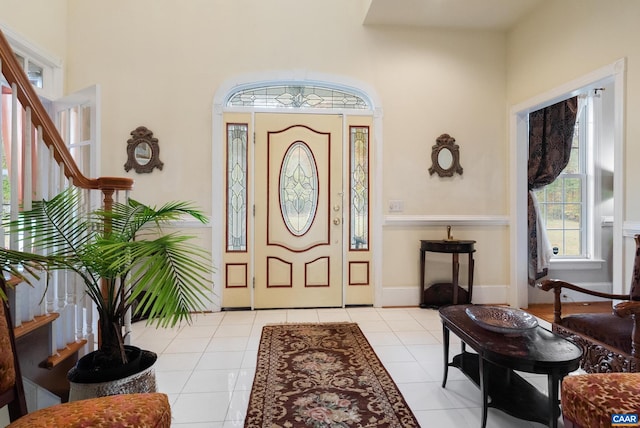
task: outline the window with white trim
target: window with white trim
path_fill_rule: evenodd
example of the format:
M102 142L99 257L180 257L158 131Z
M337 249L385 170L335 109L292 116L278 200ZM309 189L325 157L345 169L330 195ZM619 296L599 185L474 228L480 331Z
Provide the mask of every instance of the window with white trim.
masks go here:
M595 233L596 224L593 220L600 217L595 215L597 208L597 197L593 187L596 180L594 164L595 159L596 135L598 115L594 114L594 100L600 100L593 96L582 96L579 103L579 111L576 121L569 163L555 181L541 189L535 191L540 210L554 254L554 259L590 259L594 257Z

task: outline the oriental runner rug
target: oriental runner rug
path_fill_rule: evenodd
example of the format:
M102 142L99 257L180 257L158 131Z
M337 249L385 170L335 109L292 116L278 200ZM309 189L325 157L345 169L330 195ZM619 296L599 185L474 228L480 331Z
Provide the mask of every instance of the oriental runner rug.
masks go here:
M398 389L356 323L321 323L317 324L292 324L270 325L263 327L258 354L257 367L244 426L248 428L303 427L323 428L358 427L392 427L396 428L419 427L418 423Z

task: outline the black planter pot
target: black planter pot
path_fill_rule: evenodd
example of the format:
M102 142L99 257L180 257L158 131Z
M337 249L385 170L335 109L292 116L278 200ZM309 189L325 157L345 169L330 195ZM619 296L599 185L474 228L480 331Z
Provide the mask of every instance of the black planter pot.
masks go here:
M70 370L67 377L70 382L81 383L92 383L107 382L122 379L145 370L153 365L157 359L157 355L154 352L143 350L135 346L125 345L125 353L127 353L128 363L123 365L119 364L115 365L111 362L107 361L101 351L95 351L88 354L79 359L75 367Z
M157 392L157 387L154 366L157 356L154 352L143 350L127 345L126 352L130 352L131 362L125 366L119 365L115 367L103 367L99 369L95 363L105 360L99 354L91 353L81 358L74 368L70 370L67 377L70 383L69 401L73 401L118 394L144 393Z

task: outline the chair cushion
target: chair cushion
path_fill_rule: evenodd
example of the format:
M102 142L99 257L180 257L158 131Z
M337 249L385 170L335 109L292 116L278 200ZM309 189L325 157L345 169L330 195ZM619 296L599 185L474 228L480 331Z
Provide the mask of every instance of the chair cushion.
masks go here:
M561 401L563 417L566 421L564 426L573 426L581 428L611 427L611 414L640 414L640 373L597 373L568 376L563 379L561 393Z
M160 393L146 393L142 394L123 394L78 401L52 406L29 414L10 424L7 428L49 428L53 427L78 428L90 427L107 428L129 427L138 428L157 428L170 427L171 421L171 413L167 395Z
M563 317L560 323L562 326L597 340L629 354L631 353L631 339L633 327L633 320L630 318L622 318L612 314L576 314Z
M15 377L14 356L12 352L13 347L12 347L7 320L5 313L4 304L0 301L0 395L13 387L16 379Z

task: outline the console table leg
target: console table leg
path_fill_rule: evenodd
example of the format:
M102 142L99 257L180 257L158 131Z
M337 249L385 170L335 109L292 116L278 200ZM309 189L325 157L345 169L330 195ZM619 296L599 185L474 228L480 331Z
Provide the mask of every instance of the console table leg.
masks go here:
M420 307L423 308L427 307L425 300L425 251L421 249L420 252Z
M468 259L469 263L468 270L468 303L471 304L472 302L473 282L474 268L474 264L473 253L469 253Z
M558 406L559 402L559 395L558 393L560 380L556 375L548 374L548 387L549 413L549 428L557 428L558 421L560 414Z
M444 374L443 378L442 387L444 388L446 384L448 375L448 370L449 364L448 366L449 352L449 330L443 323L443 339L444 361Z
M459 273L459 253L453 253L452 256L452 302L455 306L455 304L459 304L458 297Z
M488 382L488 371L485 367L483 358L479 358L479 373L480 387L482 399L482 407L481 428L485 428L486 426L488 410L488 391L489 387Z

